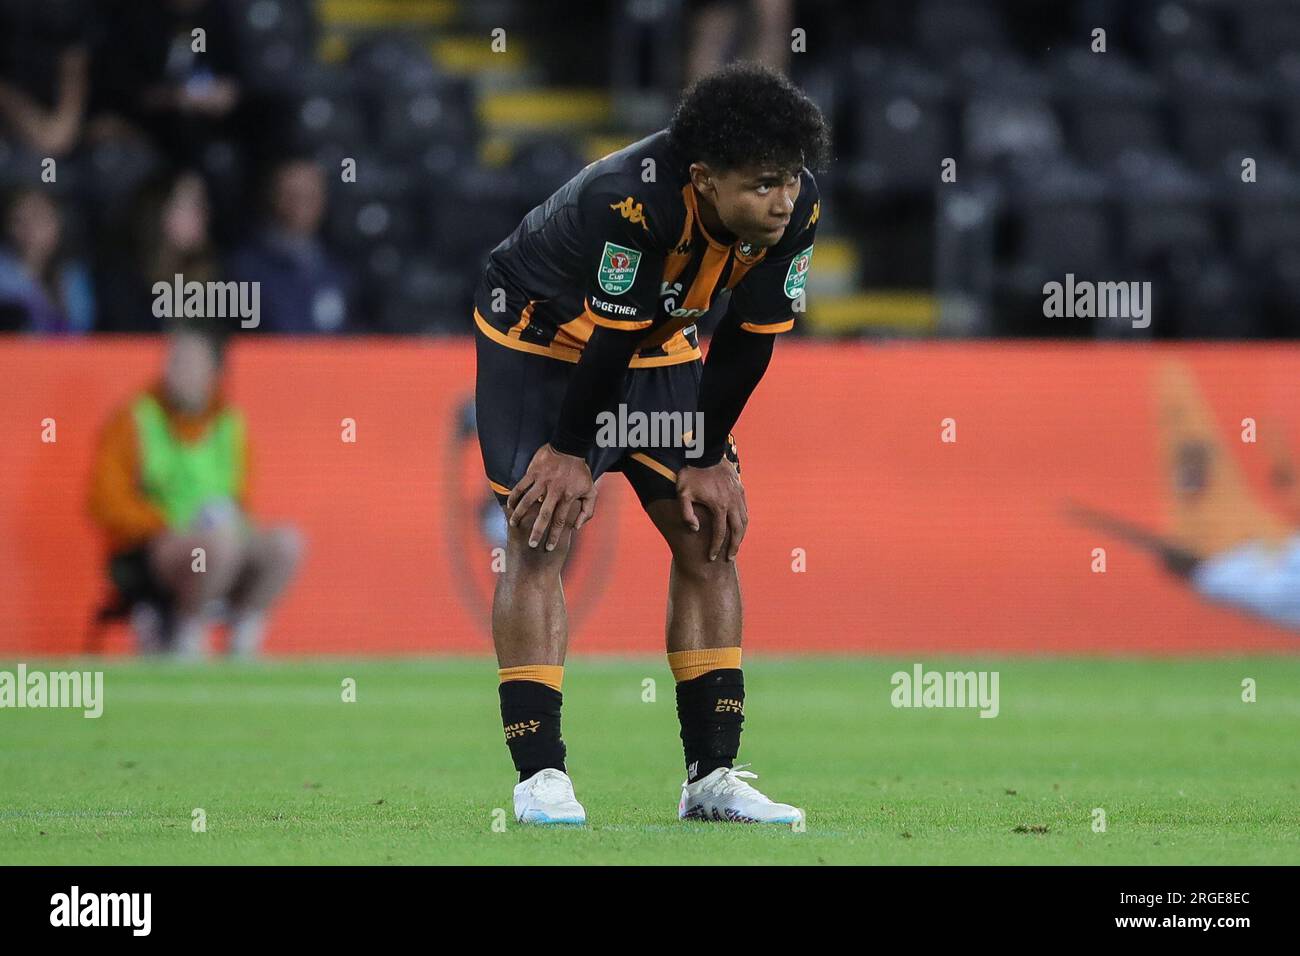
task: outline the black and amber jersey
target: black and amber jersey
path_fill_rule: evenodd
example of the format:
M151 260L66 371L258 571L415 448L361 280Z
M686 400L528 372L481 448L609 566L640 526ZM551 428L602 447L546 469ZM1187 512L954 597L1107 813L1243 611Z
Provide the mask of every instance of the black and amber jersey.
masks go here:
M700 220L696 194L682 162L671 153L665 129L590 164L527 215L516 230L492 251L475 295L475 322L488 339L512 348L576 362L595 325L646 333L629 367L672 365L700 358L696 321L724 289L731 289L731 308L744 330L777 334L794 327L794 301L804 290L820 208L816 179L806 168L801 171L801 187L789 225L778 244L766 249L738 240L727 244L709 236Z

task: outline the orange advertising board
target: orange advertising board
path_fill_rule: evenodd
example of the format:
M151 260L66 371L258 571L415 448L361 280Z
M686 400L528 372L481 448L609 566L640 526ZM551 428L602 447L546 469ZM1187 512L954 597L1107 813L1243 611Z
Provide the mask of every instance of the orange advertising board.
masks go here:
M752 522L739 559L747 648L768 653L1232 654L1300 650L1300 618L1287 582L1300 580L1300 551L1289 551L1300 522L1300 472L1287 472L1300 440L1300 348L1274 345L1007 343L829 344L785 338L735 431ZM254 519L298 526L307 541L304 567L271 621L267 653L376 655L489 652L493 553L500 531L472 427L474 357L472 341L249 339L231 348L227 386L250 425ZM87 647L90 619L109 594L103 540L86 513L89 471L98 432L113 409L155 378L164 344L148 337L53 341L13 338L0 341L0 444L7 495L0 497L0 657L77 653ZM662 651L669 554L620 474L602 478L595 519L580 533L565 575L574 653ZM1162 541L1207 560L1262 547L1267 564L1225 563L1212 582L1172 573L1157 549ZM129 650L129 632L119 624L104 635L108 652ZM1233 588L1259 589L1255 566L1267 568L1269 593L1238 596ZM346 419L355 421L355 443L342 440Z

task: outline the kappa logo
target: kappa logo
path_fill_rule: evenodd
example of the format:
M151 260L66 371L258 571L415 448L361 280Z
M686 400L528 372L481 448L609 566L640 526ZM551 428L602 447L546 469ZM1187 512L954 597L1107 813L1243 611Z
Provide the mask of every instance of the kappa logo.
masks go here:
M617 211L626 219L635 224L640 224L648 233L648 223L645 217L642 204L634 201L633 197L629 196L619 203L611 204L609 208Z
M690 253L693 247L693 238L689 237L680 243L673 249L672 254L677 255L685 255Z
M805 230L816 224L819 218L820 212L820 202L819 200L814 203L812 211L808 220L804 227Z
M813 245L794 256L791 262L785 279L784 290L786 296L791 299L797 299L804 291L812 257Z
M737 250L740 256L748 258L754 254L754 245L746 240L738 245Z
M630 289L634 283L642 252L607 241L604 247L598 274L599 287L607 294L613 296L620 295Z

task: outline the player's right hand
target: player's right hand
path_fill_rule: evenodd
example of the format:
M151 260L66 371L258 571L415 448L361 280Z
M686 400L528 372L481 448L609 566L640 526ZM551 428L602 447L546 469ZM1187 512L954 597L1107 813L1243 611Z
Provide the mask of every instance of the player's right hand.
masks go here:
M531 460L526 473L509 493L506 508L509 526L517 526L536 503L541 502L540 510L530 533L529 547L535 547L546 537L546 551L556 547L565 528L572 525L574 531L580 529L594 514L595 488L591 473L584 459L558 452L548 443L540 447Z

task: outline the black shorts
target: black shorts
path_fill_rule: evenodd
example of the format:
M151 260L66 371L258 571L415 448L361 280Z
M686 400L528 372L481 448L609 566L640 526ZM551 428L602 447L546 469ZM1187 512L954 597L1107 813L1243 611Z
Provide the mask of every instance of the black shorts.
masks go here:
M505 504L510 489L522 479L535 452L551 439L575 364L560 359L529 353L492 342L476 329L477 374L475 407L478 436L488 482L500 503ZM643 507L655 500L676 498L676 473L688 462L686 447L595 447L588 454L586 460L594 480L607 471L620 471L627 477ZM698 359L673 365L630 369L625 377L619 403L625 404L629 413L679 412L691 416L697 411L702 362ZM725 455L739 470L740 464L733 434L729 436Z

